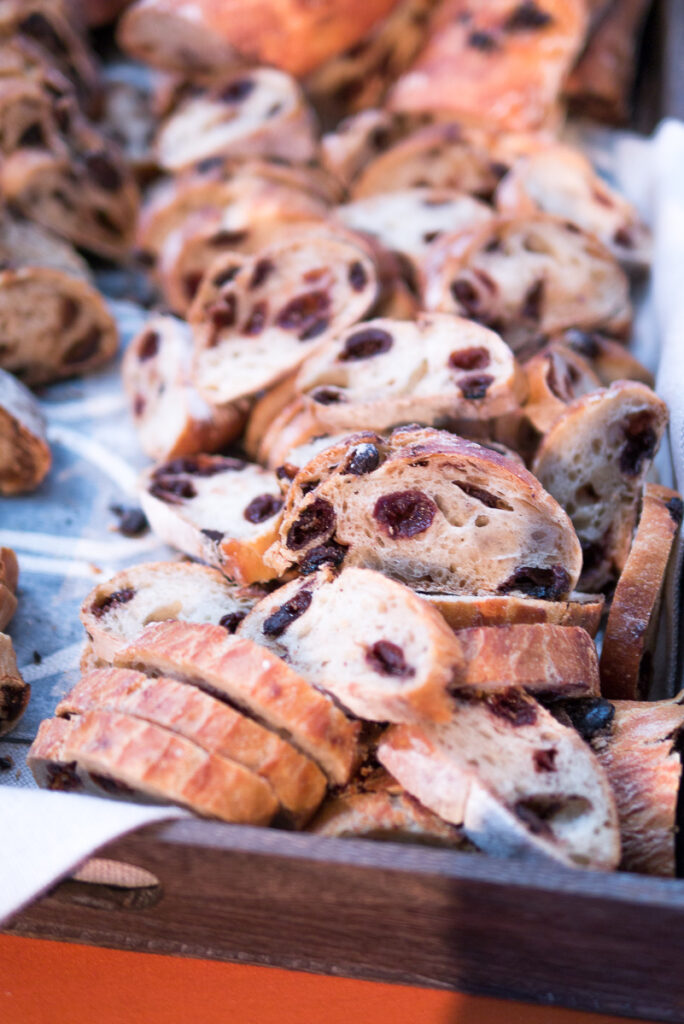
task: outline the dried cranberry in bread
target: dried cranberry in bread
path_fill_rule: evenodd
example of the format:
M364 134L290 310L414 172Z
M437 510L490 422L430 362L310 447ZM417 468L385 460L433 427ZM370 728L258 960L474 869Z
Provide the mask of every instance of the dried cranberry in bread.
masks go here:
M44 788L88 792L104 796L179 804L200 815L234 823L268 825L277 810L277 800L267 782L236 762L207 752L189 740L160 727L130 716L102 710L94 710L70 719L50 719L43 721L27 756L27 762L38 784Z
M654 376L623 344L596 332L585 332L574 329L569 329L553 339L561 342L563 346L571 349L589 363L602 385L609 385L618 380L636 380L652 388L656 385Z
M119 669L105 668L86 674L57 706L56 715L64 717L85 714L95 709L128 715L167 729L192 741L208 753L236 762L264 779L272 790L289 824L300 826L308 821L322 800L326 787L325 777L313 763L276 735L222 702L194 687L164 677L152 679L141 673Z
M313 685L326 692L357 717L375 721L445 720L449 714L447 686L461 679L463 664L459 641L440 616L410 589L367 569L348 568L337 575L325 567L304 580L297 579L261 600L239 626L238 633L275 652Z
M0 631L0 737L11 731L16 725L26 709L30 698L31 688L23 679L17 667L16 658L11 638Z
M466 848L470 845L460 829L443 821L409 794L380 767L369 773L361 775L340 792L328 798L307 831L331 838L358 838Z
M216 156L275 158L295 163L311 160L316 155L315 120L300 88L290 76L273 68L264 67L238 71L224 79L219 86L186 100L163 122L158 131L155 148L158 164L166 170L176 172L208 158Z
M445 426L472 420L487 420L519 409L526 392L524 376L509 348L495 333L471 321L442 313L421 314L415 322L379 318L359 324L336 336L302 365L295 383L316 419L326 431L381 430L406 422Z
M588 159L577 149L556 143L520 156L498 186L495 197L497 208L506 215L521 217L541 212L553 215L573 223L600 239L618 260L629 266L638 267L650 263L650 233L633 206L606 183L594 170Z
M0 343L0 367L17 375L27 384L39 385L93 371L112 359L118 348L118 331L114 320L99 292L87 282L63 271L42 266L25 266L18 269L0 269L0 316L3 326L3 334Z
M513 460L446 432L414 427L394 431L387 442L377 435L361 434L321 453L298 473L287 497L278 543L267 553L266 562L281 572L293 565L304 571L330 546L341 552L344 566L356 565L374 568L423 592L526 595L560 601L574 588L581 566L581 548L567 515L532 475Z
M574 626L583 628L591 637L595 637L599 629L605 598L601 595L590 595L573 592L567 601L552 601L529 597L491 595L478 597L465 595L425 594L419 595L435 606L453 630L461 630L471 627L542 623L568 627Z
M605 697L612 699L645 699L648 695L653 673L653 653L662 593L668 564L684 512L683 498L675 491L660 485L647 483L644 488L640 519L633 542L616 587L605 628L600 662L602 691Z
M684 718L681 692L674 699L654 702L616 701L614 705L615 712L609 727L597 733L592 740L592 745L611 782L617 805L622 843L622 869L666 876L681 875L681 815L679 794L682 772L680 739Z
M194 685L234 705L289 741L299 750L319 765L333 783L344 786L360 760L360 724L350 719L325 695L312 686L281 659L246 638L231 636L217 626L185 622L165 622L149 626L132 644L117 653L115 663L119 666L145 672L149 675L163 675Z
M187 324L172 316L156 316L147 321L142 331L132 340L125 352L122 367L123 382L141 447L151 458L166 459L219 450L240 435L246 416L246 406L235 403L219 406L206 403L194 387L191 378L192 336Z
M146 473L140 496L141 505L153 531L165 542L186 554L215 566L236 582L245 584L272 579L273 571L263 563L262 553L276 540L280 511L283 505L278 478L260 466L237 458L201 454L196 456L179 458L158 465Z
M560 342L552 342L523 364L527 383L528 393L523 414L529 425L540 435L546 434L555 421L571 401L600 387L602 382L585 359Z
M503 131L537 130L554 121L561 86L583 44L586 27L586 5L582 0L490 0L484 4L475 0L446 0L440 6L431 27L431 36L415 63L398 81L388 96L388 107L398 111L443 113L467 123L486 124Z
M464 628L458 631L457 638L462 647L465 660L464 684L472 686L479 691L496 691L509 686L519 687L534 695L548 699L600 696L598 659L595 646L589 634L581 627L549 624L519 624Z
M600 329L614 335L625 335L632 321L627 278L607 249L596 239L569 223L548 216L538 215L534 217L502 219L485 226L458 251L449 253L448 236L441 241L446 257L425 268L425 303L427 307L470 317L497 330L515 351L539 336L574 327L584 330Z
M138 565L121 571L105 583L100 584L89 593L81 606L81 619L98 658L109 664L117 652L138 636L149 623L177 619L185 622L216 623L229 633L234 632L239 622L264 593L258 588L240 588L231 583L216 569L188 562L158 562Z
M17 599L15 595L18 582L18 564L14 552L8 548L0 547L0 631L2 631L12 618L17 608Z
M455 691L451 722L393 726L383 736L376 752L380 761L408 792L445 820L460 827L479 849L498 856L548 857L570 867L588 867L606 870L616 869L621 853L615 801L607 778L592 751L578 734L558 722L524 691L513 687L478 698L469 688Z
M624 567L629 551L644 479L660 443L668 418L666 406L648 387L636 382L617 382L608 388L595 391L572 402L556 421L542 441L532 467L534 474L563 507L573 522L582 546L583 564L580 586L584 590L595 591L612 582Z
M17 494L33 490L40 484L50 469L51 453L47 442L45 420L36 400L24 385L9 373L0 368L0 494L5 495Z
M365 250L344 235L314 230L265 249L248 260L234 275L231 258L219 258L208 272L189 314L195 337L194 381L201 394L211 403L223 403L254 394L297 369L304 359L335 335L360 320L374 303L378 288L374 265ZM231 276L226 282L222 277L226 268Z

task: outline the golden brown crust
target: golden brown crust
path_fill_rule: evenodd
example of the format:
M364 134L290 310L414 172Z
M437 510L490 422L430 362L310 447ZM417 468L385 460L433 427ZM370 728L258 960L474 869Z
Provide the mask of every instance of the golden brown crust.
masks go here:
M13 594L17 590L19 575L19 566L17 558L13 550L9 548L0 547L0 584L5 585Z
M0 368L0 494L11 495L34 490L43 480L51 467L51 452L46 439L46 424L41 411L33 395L12 375Z
M14 728L25 711L29 701L31 688L23 679L19 672L11 639L5 633L0 633L0 736L4 735Z
M605 598L601 595L583 595L574 592L567 601L551 601L519 596L514 597L494 595L477 597L465 595L431 594L420 594L438 609L452 629L459 630L482 626L499 626L529 623L547 623L559 626L577 626L587 631L591 637L595 637L599 629Z

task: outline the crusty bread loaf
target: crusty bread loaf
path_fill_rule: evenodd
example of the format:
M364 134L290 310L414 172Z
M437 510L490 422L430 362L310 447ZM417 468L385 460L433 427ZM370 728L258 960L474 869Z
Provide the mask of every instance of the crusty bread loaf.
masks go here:
M520 594L560 601L572 591L580 571L581 551L568 517L532 475L511 459L445 432L418 428L396 429L387 442L377 435L359 435L321 453L299 472L288 494L277 544L266 554L266 561L280 572L295 564L303 572L323 559L327 550L344 564L376 569L423 592L479 594Z
M605 389L600 389L570 403L545 436L536 455L532 468L541 483L562 505L574 523L583 551L583 567L580 585L583 590L597 590L614 580L624 567L631 543L643 482L667 424L667 407L648 387L636 382L618 382Z
M0 631L0 737L6 734L14 728L25 711L29 701L31 690L30 686L24 681L18 669L14 650L11 638Z
M591 637L595 637L600 625L605 599L602 595L590 595L573 592L567 601L551 601L529 597L492 595L484 596L455 595L431 593L421 595L438 609L452 629L461 630L470 627L544 623L560 626L574 626L583 628Z
M219 571L210 567L186 562L158 562L139 565L123 570L106 582L98 585L86 597L81 608L81 620L92 643L96 656L109 664L119 650L138 636L149 623L164 621L168 619L204 623L217 623L228 632L234 632L238 623L263 593L259 588L241 588L229 583Z
M232 637L218 627L190 622L164 622L149 626L132 644L116 653L116 665L155 675L164 675L199 687L233 704L291 742L299 750L318 764L332 782L341 786L349 780L360 759L360 724L351 720L325 695L313 687L281 659L244 637Z
M238 627L238 633L275 652L316 687L329 693L356 716L374 721L419 721L424 719L443 720L449 716L447 687L461 679L462 657L459 641L437 612L406 587L368 569L348 568L337 577L330 568L324 568L303 580L295 580L260 601Z
M268 825L277 810L277 801L266 781L235 762L205 751L189 740L160 727L126 715L97 710L69 719L50 719L43 721L28 754L27 761L39 785L47 789L82 790L102 796L117 796L129 799L138 795L156 802L179 804L200 815L234 823Z
M246 417L247 407L237 403L213 406L204 401L191 382L192 334L187 324L172 316L154 316L127 346L122 365L123 382L141 447L153 459L166 459L216 451L238 437Z
M656 484L645 484L641 512L636 534L616 587L605 628L600 664L602 693L610 699L644 699L648 696L653 674L653 649L656 637L661 597L668 565L677 533L681 525L684 508L681 497L676 491Z
M0 368L0 494L9 495L33 490L40 484L50 469L51 453L46 438L46 426L44 418L36 400L29 390L9 373Z
M271 579L274 572L263 563L262 553L275 541L283 501L278 480L274 473L239 459L215 455L195 455L159 464L145 474L140 495L141 505L153 531L165 542L186 554L215 566L236 582L246 584Z
M192 741L208 753L236 762L264 779L273 791L289 824L300 827L308 821L322 800L326 786L325 778L313 763L276 735L222 702L194 687L161 677L152 679L141 673L123 669L105 668L86 674L57 706L56 715L64 717L86 714L94 709L133 716L169 730Z
M435 313L420 315L415 323L384 318L371 320L339 334L305 362L299 371L295 384L318 423L331 434L346 430L383 430L408 421L431 426L454 426L470 420L488 420L519 408L526 391L524 378L508 346L493 332L461 317Z
M620 845L616 807L608 780L592 751L575 731L560 724L531 697L512 687L479 699L470 689L454 692L454 710L450 723L391 726L378 745L378 758L405 789L445 820L461 827L479 849L497 855L526 857L545 856L571 867L614 869L620 860Z

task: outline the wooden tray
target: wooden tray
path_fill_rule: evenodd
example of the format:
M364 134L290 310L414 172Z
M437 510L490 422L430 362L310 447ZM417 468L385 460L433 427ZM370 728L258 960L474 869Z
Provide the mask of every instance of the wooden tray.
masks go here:
M98 855L146 868L159 884L129 889L71 881L63 883L20 915L7 928L14 934L145 951L259 964L393 982L457 989L468 992L642 1018L684 1022L684 882L564 870L419 847L336 840L192 820L147 827L111 844ZM635 125L648 132L662 115L684 117L684 0L659 0L646 32Z

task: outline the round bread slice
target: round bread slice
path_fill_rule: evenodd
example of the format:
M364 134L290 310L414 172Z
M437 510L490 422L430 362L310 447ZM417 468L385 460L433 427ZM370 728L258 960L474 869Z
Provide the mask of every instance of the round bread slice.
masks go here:
M543 623L561 626L572 626L581 627L593 638L598 633L605 601L604 595L584 594L573 592L567 601L551 601L529 597L492 595L476 597L467 595L425 594L420 595L436 607L453 630L460 630L472 627Z
M534 477L512 459L446 432L417 428L395 430L387 442L376 435L358 435L314 458L295 478L286 501L278 542L267 553L266 562L281 572L293 565L305 572L332 548L336 562L373 568L416 589L435 593L523 595L561 601L573 590L581 567L581 548L568 517Z
M26 759L39 785L49 789L90 792L97 795L130 799L142 794L147 801L179 804L200 815L238 824L268 825L277 810L277 800L266 781L237 763L207 752L189 740L160 727L126 715L96 709L70 719L44 720Z
M168 459L221 449L240 435L247 413L247 406L237 403L213 406L204 401L194 387L191 380L192 334L187 324L173 316L155 316L150 319L127 347L122 364L122 379L140 444L146 454L155 459Z
M571 402L543 439L532 465L534 474L563 507L572 520L583 549L582 590L597 591L615 580L624 567L629 551L644 479L660 443L668 420L667 407L648 387L636 382L618 382L605 389L600 389Z
M222 702L194 687L161 677L152 679L141 673L128 670L108 668L90 672L57 704L56 715L63 717L85 714L95 709L129 715L167 729L192 741L208 753L236 762L264 779L272 789L280 805L283 822L293 827L302 827L317 809L325 793L326 779L315 764L277 736Z
M351 328L327 343L324 349L304 362L295 382L316 420L329 432L348 430L383 430L408 421L431 426L451 426L471 420L487 420L519 409L526 392L524 378L508 346L493 332L470 321L445 314L423 314L414 322L378 318Z
M479 698L470 689L455 691L453 715L450 722L392 726L383 736L377 750L378 759L409 793L446 821L460 827L479 849L498 856L547 857L567 866L613 870L621 859L617 812L609 781L592 751L574 730L561 725L531 697L513 687Z
M276 158L295 163L311 160L316 154L315 119L296 81L288 75L273 68L262 67L249 70L241 69L229 76L217 87L185 101L162 123L156 138L156 152L159 165L166 170L176 172L213 156Z
M14 728L24 713L29 703L31 688L23 679L18 669L14 650L11 638L0 631L0 736L7 734Z
M598 240L569 223L547 216L495 220L484 227L457 252L449 251L449 237L442 239L440 244L447 255L443 261L435 257L435 268L426 268L424 300L427 307L469 317L496 329L515 351L541 336L572 327L584 330L602 330L612 335L623 336L628 332L632 315L627 278L612 255Z
M647 483L644 488L640 519L632 545L616 587L605 628L600 664L602 692L607 699L632 699L647 698L653 674L653 650L663 588L672 550L684 513L682 497L675 491L660 485Z
M245 584L272 579L273 571L263 563L262 553L276 540L280 511L283 505L278 477L260 466L234 458L201 454L191 457L178 458L158 465L146 473L140 493L141 505L153 531L165 542L186 554L215 566L234 581Z
M346 784L361 760L361 723L352 720L327 696L314 687L281 659L244 637L231 636L219 627L204 624L168 621L151 625L131 644L116 654L116 665L154 675L163 675L198 687L232 704L270 729L275 731L318 764L332 782L338 785Z
M373 306L378 288L374 265L364 250L346 237L315 231L263 250L234 274L229 260L230 279L223 281L224 261L220 257L208 272L190 312L195 338L194 383L209 402L223 403L254 394L295 370L309 354L320 349L327 340L359 320Z
M229 583L219 571L210 567L186 562L158 562L138 565L122 571L90 592L81 606L81 620L92 643L95 656L109 664L117 652L140 634L149 623L162 622L168 619L204 623L217 623L228 633L234 632L239 622L263 593L259 588L245 589Z
M392 721L443 720L449 716L447 687L462 678L462 654L459 641L438 613L408 588L366 569L348 568L337 576L327 567L304 580L296 579L260 601L238 627L238 633L275 652L314 686L327 692L357 717L379 722Z
M51 467L51 453L46 437L46 426L44 418L36 400L29 390L9 373L0 368L0 494L7 495L17 494L33 490L42 482Z

